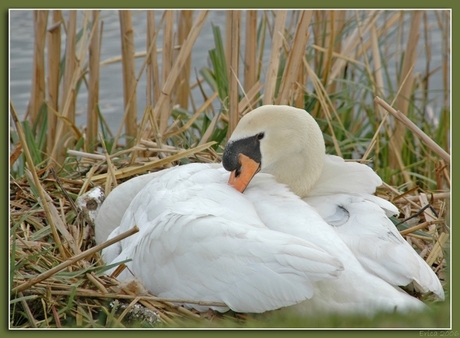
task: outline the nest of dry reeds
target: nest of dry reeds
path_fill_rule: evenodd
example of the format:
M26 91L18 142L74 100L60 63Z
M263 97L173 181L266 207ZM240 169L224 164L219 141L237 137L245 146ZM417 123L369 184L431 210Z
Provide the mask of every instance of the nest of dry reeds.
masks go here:
M147 327L168 326L178 326L188 320L197 321L210 319L210 313L198 313L177 305L167 300L162 300L146 292L133 282L126 284L119 283L116 278L104 275L105 265L101 262L100 251L106 244L95 246L93 224L76 205L75 200L78 195L93 187L87 182L96 182L103 185L112 179L119 183L151 168L158 170L171 165L179 165L178 158L186 158L190 161L217 161L216 154L212 151L199 147L192 150L184 150L156 161L150 155L131 164L123 160L111 162L107 165L102 164L105 160L90 158L82 158L79 164L80 172L75 173L73 178L67 179L60 178L51 166L42 169L10 182L10 224L11 228L10 247L12 277L11 282L10 323L11 327L122 327L143 326ZM242 321L245 315L225 315L234 320ZM212 313L212 320L216 321L224 317ZM37 187L32 177L36 175L39 183ZM41 203L40 192L44 198L45 203ZM145 152L151 144L146 142ZM91 176L88 180L88 172Z
M11 234L10 240L11 256L11 280L10 325L16 327L125 327L140 326L150 327L183 325L189 321L217 321L225 319L240 322L251 318L240 314L222 315L192 311L169 301L160 299L146 292L134 283L122 284L113 277L104 275L105 267L100 258L101 245L95 247L93 226L75 204L75 198L93 187L90 181L108 187L148 170L157 170L179 163L177 154L164 158L158 167L151 164L160 161L156 156L138 157L137 163L130 164L123 160L106 163L104 159L82 157L73 178L60 178L50 166L10 182ZM399 219L395 220L401 232L434 270L442 281L446 281L446 270L448 263L445 256L449 245L449 233L446 222L449 205L449 193L428 194L415 187L406 193L401 193L393 187L384 184L378 191L379 195L390 200L402 210ZM213 150L188 151L187 161L217 161L218 157ZM445 169L441 168L437 174L440 181L448 179ZM45 202L41 204L40 189ZM38 187L33 178L34 174L38 179Z
M385 94L384 74L390 73L391 46L401 44L405 11L359 11L348 14L344 11L245 11L246 27L241 26L242 11L227 11L225 48L218 28L213 28L215 48L209 51L212 67L203 69L195 84L190 84L192 48L206 20L207 11L192 12L178 10L176 26L173 11L165 11L158 23L152 10L146 12L147 44L141 69L136 77L134 62L134 37L129 10L119 12L122 41L124 100L123 122L114 138L104 133L98 136L99 122L104 125L98 106L99 66L102 27L100 10L82 12L81 34L77 34L78 11L69 11L67 22L62 11L34 11L35 46L33 79L27 119L21 123L11 102L10 109L17 133L11 137L10 169L16 164L19 168L10 182L10 327L21 328L80 327L84 328L185 326L192 322L205 327L227 319L232 324L256 320L248 315L234 314L199 313L147 293L135 284L120 284L114 276L106 276L99 252L106 243L95 245L92 224L76 205L76 199L96 185L103 186L106 196L119 183L134 176L189 162L218 162L219 156L216 150L235 127L240 116L260 104L290 104L307 109L320 121L331 152L346 158L365 143L364 161L372 156L375 170L391 184L382 186L377 193L397 205L401 213L394 222L405 237L434 270L444 284L448 282L450 206L449 150L449 75L448 58L443 58L442 65L435 68L443 71L443 103L439 115L440 123L428 121L422 113L429 103L428 78L437 71L428 66L424 77L413 73L419 32L424 31L426 53L431 56L429 32L437 27L428 23L426 11L415 11L410 14L411 28L405 52L396 56L398 68L394 86L398 90ZM88 88L88 120L86 130L80 131L75 125L76 97L82 81ZM136 125L137 113L136 89L145 68L147 75L147 105L141 122ZM442 50L436 50L436 54L449 55L449 11L436 11L435 15L443 38ZM188 109L192 87L199 88L203 95L203 105ZM271 35L271 47L268 64L263 63L264 34ZM239 56L244 54L244 82L238 76ZM156 38L161 29L165 40L159 53ZM127 147L117 145L124 125ZM66 51L61 57L61 39L65 29ZM210 83L212 95L205 94L203 83ZM246 42L244 49L240 43L240 35L244 30ZM365 92L355 85L356 81L371 90ZM216 100L221 107L217 113L213 106ZM160 54L165 62L159 72ZM45 44L49 52L45 68ZM367 102L368 97L376 97L375 102ZM386 34L396 32L391 40ZM57 174L52 167L62 168ZM113 142L111 149L105 142ZM437 136L432 141L427 135Z

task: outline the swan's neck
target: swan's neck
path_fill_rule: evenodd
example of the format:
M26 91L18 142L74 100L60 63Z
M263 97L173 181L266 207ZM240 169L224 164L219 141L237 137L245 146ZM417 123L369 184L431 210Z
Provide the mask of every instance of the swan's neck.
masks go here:
M278 161L273 165L266 168L262 171L272 174L278 182L285 184L297 195L302 198L306 196L318 180L322 172L324 163L324 152L319 152L316 154L299 154L297 156Z

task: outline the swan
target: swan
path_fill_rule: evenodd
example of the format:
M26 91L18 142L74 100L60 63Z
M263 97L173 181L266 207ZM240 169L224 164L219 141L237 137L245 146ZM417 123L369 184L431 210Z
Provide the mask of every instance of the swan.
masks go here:
M139 232L103 250L102 259L108 264L132 260L126 263L127 267L117 278L122 281L128 281L135 277L147 290L162 298L224 303L228 306L209 306L215 310L224 312L230 309L239 312L259 313L295 304L313 296L313 283L321 280L338 277L344 267L339 259L305 239L271 230L262 222L253 206L236 190L227 184L229 173L214 164L191 164L167 170L124 183L115 189L104 202L96 219L96 229L109 220L113 220L113 216L106 218L106 211L116 211L115 204L107 208L115 198L120 202L120 196L134 196L123 214L119 225L109 234L108 238L115 236L135 225L139 227ZM209 310L207 306L194 303L193 307L201 311ZM106 229L96 234L98 242L102 240ZM287 189L286 199L296 199Z
M442 285L429 267L404 240L388 221L387 214L396 210L392 204L372 195L381 181L371 169L363 165L356 169L353 164L325 154L324 139L317 123L306 111L288 106L267 105L258 108L243 116L229 140L222 157L222 164L188 164L137 177L118 186L105 200L96 218L96 240L99 244L137 224L139 232L103 250L102 257L107 264L130 260L119 278L123 280L135 277L150 291L159 297L224 302L226 307L210 307L218 311L263 312L292 305L305 313L372 313L383 310L392 311L423 310L425 304L397 287L409 281L422 290L429 290L443 298ZM365 246L365 241L378 241L380 249ZM397 261L390 249L407 256ZM210 306L188 304L202 312ZM365 184L360 173L364 171L370 180ZM370 218L363 218L361 212L373 212ZM348 176L359 182L356 187Z
M354 162L346 162L338 156L326 155L323 137L319 126L310 114L303 110L288 106L262 106L243 117L233 133L223 155L223 166L233 173L229 183L242 192L247 186L254 174L259 171L272 174L278 182L284 183L296 194L315 209L329 225L331 225L366 270L395 286L406 286L412 283L417 291L424 293L433 292L439 299L444 300L444 292L441 284L435 273L404 239L388 217L399 213L397 208L389 202L374 195L376 188L382 184L380 177L368 166ZM259 123L263 118L264 124Z

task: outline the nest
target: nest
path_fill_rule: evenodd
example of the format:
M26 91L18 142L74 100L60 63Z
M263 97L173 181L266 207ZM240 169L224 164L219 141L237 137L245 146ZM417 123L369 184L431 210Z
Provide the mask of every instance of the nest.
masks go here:
M201 326L218 326L220 321L229 321L235 325L256 319L248 315L229 312L225 314L211 312L201 313L177 304L189 301L161 299L149 293L134 281L122 283L116 279L116 275L108 276L104 274L107 268L102 262L100 256L101 245L96 245L90 217L76 205L77 198L97 185L103 186L107 193L121 182L139 174L189 162L215 162L220 160L209 144L189 150L153 151L155 145L146 141L136 148L137 154L136 161L130 161L130 157L72 153L74 173L56 175L52 167L38 169L10 182L10 269L11 273L10 312L10 327L21 328L50 328L69 327L92 328L123 327L169 327L188 326L191 322ZM396 204L402 212L398 219L394 220L400 231L434 270L442 281L446 280L446 252L449 248L449 231L446 220L450 197L449 191L433 194L424 192L416 187L403 194L393 187L385 185L378 190L378 194ZM449 184L446 169L441 166L438 175L440 183Z

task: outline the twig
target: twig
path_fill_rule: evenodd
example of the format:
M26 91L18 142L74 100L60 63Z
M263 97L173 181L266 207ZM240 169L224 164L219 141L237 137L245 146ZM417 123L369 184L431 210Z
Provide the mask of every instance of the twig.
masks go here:
M76 296L92 298L104 298L111 299L113 298L130 300L139 298L139 300L153 301L165 303L195 304L205 306L228 307L225 303L221 302L209 301L192 300L188 299L164 298L148 295L150 296L137 295L133 294L107 293L104 294L96 291L90 290L83 290L79 288L75 290L65 291L67 290L52 290L50 291L43 288L38 288L31 291L27 291L26 294L29 294L33 292L33 294L44 294L48 292L53 295L66 296L73 294Z
M406 235L414 232L418 230L420 230L426 227L435 223L436 222L431 221L427 221L420 224L404 230L401 230L400 233L402 235Z
M423 213L427 208L431 207L431 205L429 204L427 204L419 210L414 214L413 214L409 217L406 218L395 225L395 226L399 226L400 225L407 221L416 217Z
M55 180L61 191L64 195L68 201L72 208L75 212L78 212L78 209L74 201L69 195L66 189L65 190L61 182L61 181L55 171L54 167L51 167L50 170Z
M441 233L432 250L428 257L427 256L426 261L429 266L433 265L433 264L442 252L443 246L447 241L449 238L449 234L445 233Z
M52 231L53 237L61 255L64 260L67 256L61 242L54 223L53 218L51 214L50 209L46 201L44 189L42 187L37 173L35 168L31 154L29 150L25 136L24 131L17 115L16 111L12 102L10 102L10 108L12 117L19 137L20 141L22 145L27 164L31 173L32 177L40 198L42 206L44 210Z
M20 285L12 289L12 294L14 294L25 290L35 284L44 280L48 278L67 267L88 256L125 238L130 236L139 231L138 227L134 225L134 227L127 231L107 241L89 249L65 261L51 269L31 279L26 283Z
M196 153L208 148L216 143L213 141L200 146L196 147L156 161L148 163L142 166L134 166L115 170L114 174L117 179L120 179L126 177L133 176L137 174L143 173L156 167L162 166L180 159ZM106 173L105 174L95 175L90 179L95 182L105 179L109 175Z
M30 324L33 328L37 328L38 327L35 320L31 310L27 303L28 302L24 299L21 300L21 301L25 314L28 319ZM22 298L24 297L22 293L19 293L19 296Z
M446 162L450 164L451 158L449 154L429 137L418 127L408 118L402 113L396 110L383 100L379 97L377 95L374 100L386 110L394 116L415 134L433 151L437 154Z

